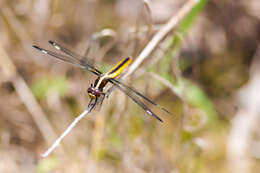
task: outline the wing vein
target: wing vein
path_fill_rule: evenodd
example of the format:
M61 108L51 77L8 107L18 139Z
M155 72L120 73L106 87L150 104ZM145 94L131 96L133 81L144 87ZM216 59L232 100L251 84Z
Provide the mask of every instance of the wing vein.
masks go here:
M161 118L160 118L154 113L137 97L135 97L137 96L130 93L132 92L128 92L128 90L126 88L122 87L117 83L114 82L114 85L120 90L128 96L137 104L147 112L147 113L155 118L161 122L163 122Z

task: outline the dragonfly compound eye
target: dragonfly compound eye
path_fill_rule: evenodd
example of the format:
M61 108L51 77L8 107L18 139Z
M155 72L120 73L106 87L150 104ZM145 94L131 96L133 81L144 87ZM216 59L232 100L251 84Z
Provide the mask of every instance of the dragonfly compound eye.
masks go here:
M94 89L95 88L91 87L90 88L89 87L87 91L88 93L88 94L91 99L95 99L96 98L95 94Z

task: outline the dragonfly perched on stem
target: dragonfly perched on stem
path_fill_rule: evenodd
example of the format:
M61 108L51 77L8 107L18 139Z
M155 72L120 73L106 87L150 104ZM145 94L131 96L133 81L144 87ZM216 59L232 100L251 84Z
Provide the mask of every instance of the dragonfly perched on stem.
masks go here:
M46 157L59 145L61 141L71 130L78 122L94 108L98 105L102 106L101 105L105 97L108 96L108 92L104 92L104 89L108 82L110 83L128 96L143 109L149 114L161 122L164 122L156 114L143 103L141 99L146 101L153 105L158 107L166 113L171 114L169 111L152 101L143 95L139 92L125 84L115 78L119 76L124 69L131 63L132 59L131 57L124 58L115 65L112 69L105 73L103 73L96 68L90 63L89 64L86 58L75 53L53 41L48 41L53 47L67 55L60 54L49 50L47 50L39 47L33 44L33 47L45 54L49 55L63 61L91 72L97 76L97 78L94 83L89 87L87 91L90 98L90 101L87 109L77 117L74 120L69 126L61 135L52 145L46 152L41 155L42 157Z
M74 65L81 68L85 69L91 72L97 76L97 78L94 83L88 89L88 94L90 98L89 107L91 107L90 111L98 104L102 104L106 94L103 90L107 83L110 83L120 90L128 96L137 104L149 114L161 122L163 122L161 118L160 118L150 109L145 105L141 99L143 99L153 105L158 107L166 113L171 114L169 111L152 101L133 88L132 88L125 84L115 78L119 76L124 69L132 62L132 58L130 57L125 58L118 62L112 69L105 73L103 73L95 67L88 62L85 57L79 55L73 52L57 43L53 41L48 41L52 46L58 50L66 54L66 55L61 54L48 50L39 47L33 44L33 47L45 54L47 54L58 59Z

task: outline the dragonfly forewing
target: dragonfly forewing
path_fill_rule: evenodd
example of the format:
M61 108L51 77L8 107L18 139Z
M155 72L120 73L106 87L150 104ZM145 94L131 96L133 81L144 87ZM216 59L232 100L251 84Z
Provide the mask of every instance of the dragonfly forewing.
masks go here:
M34 45L33 46L34 48L40 51L45 54L49 55L58 59L62 61L66 62L83 69L86 69L90 71L95 74L95 75L100 76L102 73L94 67L88 64L84 61L81 61L81 60L77 58L72 56L73 55L67 54L70 56L68 56L61 54L45 49L42 48L38 46ZM57 49L58 45L56 45L55 48ZM63 49L58 49L61 50L65 50Z

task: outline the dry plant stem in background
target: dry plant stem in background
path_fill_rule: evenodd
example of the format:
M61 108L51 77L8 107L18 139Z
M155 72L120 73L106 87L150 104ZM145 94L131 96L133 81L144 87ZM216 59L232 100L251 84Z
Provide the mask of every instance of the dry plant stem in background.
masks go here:
M128 72L121 78L124 78L133 73L140 65L154 50L157 46L168 34L174 30L177 25L190 11L196 4L199 0L188 0L183 6L176 14L172 16L168 22L158 31L147 45L139 55L129 68Z
M163 78L159 75L156 74L152 72L150 73L153 78L159 81L166 86L171 89L173 93L177 95L177 96L183 100L184 100L184 99L180 90L173 85L171 84L172 83Z
M32 40L29 33L28 32L25 27L22 23L22 22L18 20L16 16L13 12L13 11L8 5L4 5L3 9L2 7L0 13L3 17L4 18L8 21L10 26L9 26L12 32L14 32L16 36L22 44L21 44L25 51L27 55L27 56L32 57L31 50ZM33 58L32 58L30 59L35 59Z
M177 13L177 14L172 17L155 35L138 57L130 67L128 72L123 76L125 77L129 75L134 72L136 68L138 68L141 63L145 60L163 39L173 30L176 26L194 6L198 1L199 0L191 0L186 3L183 6ZM71 130L84 116L90 112L88 108L74 120L71 124L62 134L47 151L43 154L42 153L42 157L46 157L58 146L61 141Z
M47 143L47 144L51 144L53 140L57 137L45 114L40 106L35 99L28 86L22 77L15 71L17 71L12 61L5 51L1 45L0 46L0 66L3 70L4 74L10 79L15 88L17 93L24 104L31 114L33 119L43 136ZM64 150L61 147L62 151Z
M251 143L254 137L252 136L254 128L258 127L257 123L260 115L260 109L259 105L260 101L259 91L260 81L260 72L259 68L260 62L260 43L254 56L254 60L252 63L250 74L250 80L246 86L242 88L239 94L238 98L241 105L239 106L241 107L237 112L232 121L230 133L228 138L227 148L227 152L229 164L230 169L232 173L247 173L251 172L252 168L251 161L249 153Z
M145 9L147 12L147 19L148 17L147 21L148 25L148 29L147 36L150 36L152 33L153 28L152 23L152 17L150 5L150 0L144 0L144 5Z

